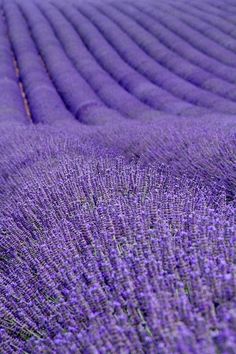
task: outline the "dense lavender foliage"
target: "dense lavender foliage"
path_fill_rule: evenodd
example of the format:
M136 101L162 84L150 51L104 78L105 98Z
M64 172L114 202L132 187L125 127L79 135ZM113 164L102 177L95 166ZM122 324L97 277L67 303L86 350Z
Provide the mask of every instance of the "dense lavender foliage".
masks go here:
M236 354L236 69L236 2L232 0L101 1L61 0L0 0L0 316L0 353L119 354L153 353L162 354Z

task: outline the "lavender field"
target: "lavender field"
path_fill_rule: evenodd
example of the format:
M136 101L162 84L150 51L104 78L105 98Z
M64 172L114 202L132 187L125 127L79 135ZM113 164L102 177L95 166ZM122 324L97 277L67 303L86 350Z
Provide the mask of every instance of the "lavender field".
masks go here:
M236 354L236 0L0 0L0 317L0 354L42 354Z

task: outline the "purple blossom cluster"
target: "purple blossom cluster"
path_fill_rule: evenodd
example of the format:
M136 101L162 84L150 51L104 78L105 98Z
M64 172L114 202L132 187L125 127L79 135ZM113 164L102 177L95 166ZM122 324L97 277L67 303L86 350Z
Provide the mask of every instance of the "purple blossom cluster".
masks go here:
M236 3L232 0L103 1L61 0L0 0L0 353L117 354L155 353L162 354L236 354L236 114L235 86L236 78Z

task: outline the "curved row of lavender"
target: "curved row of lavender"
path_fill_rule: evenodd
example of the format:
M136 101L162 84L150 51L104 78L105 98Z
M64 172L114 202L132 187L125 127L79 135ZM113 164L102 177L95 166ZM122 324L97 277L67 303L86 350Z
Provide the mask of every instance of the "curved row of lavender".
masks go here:
M0 264L0 353L119 354L154 353L167 354L236 354L236 87L236 2L232 0L101 1L61 0L0 0Z

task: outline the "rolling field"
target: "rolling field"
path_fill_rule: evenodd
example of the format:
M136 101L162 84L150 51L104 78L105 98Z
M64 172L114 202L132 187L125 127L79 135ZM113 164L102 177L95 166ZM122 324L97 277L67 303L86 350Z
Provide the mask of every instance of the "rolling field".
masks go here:
M236 354L236 0L0 0L0 354L144 354Z

